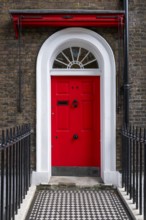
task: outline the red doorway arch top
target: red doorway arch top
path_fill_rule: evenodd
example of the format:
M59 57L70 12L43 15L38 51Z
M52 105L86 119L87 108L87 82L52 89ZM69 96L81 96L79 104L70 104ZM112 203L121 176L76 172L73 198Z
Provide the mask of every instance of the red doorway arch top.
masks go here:
M28 27L120 27L124 27L124 11L120 11L118 10L114 11L110 10L78 10L50 10L28 9L25 9L21 10L9 10L13 23L16 38L18 38L19 34L19 28L21 25L21 28Z

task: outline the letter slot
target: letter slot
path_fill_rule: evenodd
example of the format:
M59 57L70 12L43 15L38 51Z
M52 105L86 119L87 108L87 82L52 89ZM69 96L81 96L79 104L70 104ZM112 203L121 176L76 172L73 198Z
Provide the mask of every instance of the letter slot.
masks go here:
M66 100L59 100L58 102L57 100L57 105L60 106L67 106L69 102Z

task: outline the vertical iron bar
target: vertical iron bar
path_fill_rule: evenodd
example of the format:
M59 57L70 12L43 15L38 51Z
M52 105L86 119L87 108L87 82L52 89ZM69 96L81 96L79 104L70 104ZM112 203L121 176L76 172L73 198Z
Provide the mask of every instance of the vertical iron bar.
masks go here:
M136 209L138 209L138 198L139 192L138 194L139 188L139 184L138 175L138 171L139 159L138 161L139 156L138 139L137 141L138 135L138 128L136 128Z
M29 158L28 155L29 157L28 152L28 135L26 138L26 155L27 159L26 166L26 192L28 189L28 175L29 171L28 173L29 162ZM28 132L28 124L26 127L26 132Z
M22 202L22 138L21 140L22 134L22 127L20 127L20 202Z
M143 198L144 204L144 220L146 219L146 129L144 129L144 194Z
M23 183L24 185L23 178L23 137L22 139L23 133L23 126L21 126L21 204L23 200Z
M26 138L22 138L22 153L21 157L22 161L22 181L21 179L22 183L22 198L24 198L24 184L25 186L24 182L25 184L24 171L24 156L25 158L24 151L24 139ZM24 133L24 126L22 126L22 137Z
M31 134L29 136L29 187L31 183ZM29 123L29 132L31 133L31 127Z
M140 166L139 179L140 179L139 182L140 180L139 185L139 206L140 216L142 213L142 161L143 163L142 158L142 140L141 127L140 130L139 138L140 144Z
M125 191L127 191L127 139L126 134L127 136L127 130L125 125L125 138L124 136L125 142Z
M135 154L135 148L136 144L134 143L136 143L135 138L135 129L133 126L133 194L132 192L133 196L133 203L135 203L135 161L136 163Z
M23 176L24 178L23 173L23 155L24 157L23 152L23 141L24 141L22 137L23 135L23 124L21 127L21 186L22 184L21 192L21 196L23 201L23 187L24 181ZM22 202L22 201L21 200L21 202Z
M20 209L21 197L21 148L20 133L20 125L18 128L18 141L19 149L18 147L19 153L18 151L19 158L18 156L19 160L19 192L18 190L19 194L19 198L18 196L19 200L19 203L18 201L19 207Z
M16 202L15 197L15 128L13 128L13 135L12 139L13 143L12 146L12 165L13 163L12 167L13 171L12 176L13 178L12 179L13 183L12 196L13 199L11 200L13 201L12 206L12 216L13 220L14 220L15 212L15 200Z
M28 160L27 155L28 157L27 152L27 137L25 137L25 146L24 144L25 148L24 146L25 154L25 158L27 158L25 162L25 194L27 191L27 172ZM27 133L27 127L25 124L25 133Z
M28 175L27 177L28 170L27 169L28 165L28 161L27 148L27 136L25 139L25 156L27 159L25 162L25 194L27 193L28 187L27 189L27 184L28 178L27 180ZM25 126L25 131L27 134L27 126Z
M11 144L12 138L12 129L10 129L10 146L9 161L9 166L10 164L9 171L9 217L11 220L12 214L12 148Z
M128 136L129 132L129 128L127 125L127 130L126 141L127 155L127 160L126 164L127 168L127 188L126 186L127 192L127 196L129 193L129 140Z
M5 219L4 218L4 148L5 138L5 134L3 130L2 132L2 136L1 151L1 220Z
M131 145L132 141L131 140L132 136L131 131L131 127L130 125L129 132L129 188L130 200L132 196L132 147Z
M126 141L125 134L126 130L125 129L126 129L124 125L124 129L123 139L124 143L123 141L124 144L123 149L124 153L123 151L124 156L124 160L125 160L123 165L124 175L124 180L123 178L124 182L124 186L126 189L126 155L127 157L126 152Z
M21 143L20 136L21 138L20 126L18 127L19 135L18 141L19 145L19 207L20 209L21 197Z
M122 128L122 189L125 185L125 168L124 170L125 166L124 168L125 162L125 149L124 145L125 147L124 140L124 125Z
M18 141L17 142L18 136L18 127L16 127L16 132L15 136L16 142L16 196L15 211L17 215L18 204L18 200L19 190L18 181L19 175L18 177L19 173L19 169L18 167L19 159L18 161L19 152L19 148L18 150L19 146Z
M10 205L9 198L9 146L6 146L6 220L10 219L9 218L9 206ZM6 145L10 144L9 143L9 131L7 128L6 133Z
M26 193L26 169L27 163L27 159L26 155L27 157L26 152L26 136L24 139L23 152L24 156L23 154L23 158L25 158L24 163L23 161L24 167L24 196ZM24 127L24 133L26 133L26 124Z
M27 191L27 159L28 161L27 154L27 137L25 137L24 149L25 153L25 159L26 157L25 164L25 195ZM25 133L27 133L27 128L25 124Z
M128 177L127 179L128 175L128 166L127 162L128 158L127 151L127 128L125 125L125 156L126 154L125 159L125 190L127 193L127 181Z

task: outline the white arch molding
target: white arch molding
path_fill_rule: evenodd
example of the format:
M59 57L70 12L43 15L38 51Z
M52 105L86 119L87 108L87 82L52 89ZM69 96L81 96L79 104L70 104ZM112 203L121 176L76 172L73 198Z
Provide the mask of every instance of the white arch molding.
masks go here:
M99 69L95 73L91 73L92 74L100 75L101 95L101 130L100 128L101 136L101 176L104 182L104 183L118 185L119 174L116 171L116 137L115 139L116 131L116 80L115 63L114 56L112 50L106 40L104 39L98 34L90 30L82 28L67 28L57 32L47 39L43 44L39 52L37 60L37 129L37 146L36 150L37 158L37 163L36 172L33 172L33 176L32 180L33 184L48 183L49 179L51 176L51 77L49 76L56 74L64 74L64 72L53 72L56 70L51 70L53 62L58 52L70 46L79 46L91 51L95 56L99 63ZM81 75L84 73L79 71L74 70L70 72L66 72L65 74L76 75ZM85 70L84 74L90 76L90 71L86 72Z

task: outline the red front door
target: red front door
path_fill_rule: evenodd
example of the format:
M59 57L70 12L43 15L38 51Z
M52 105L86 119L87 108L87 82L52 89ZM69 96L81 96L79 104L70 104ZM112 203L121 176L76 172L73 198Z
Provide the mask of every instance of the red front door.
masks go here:
M91 167L100 167L100 77L96 76L52 76L52 89L51 94L52 92L52 166L70 166Z

